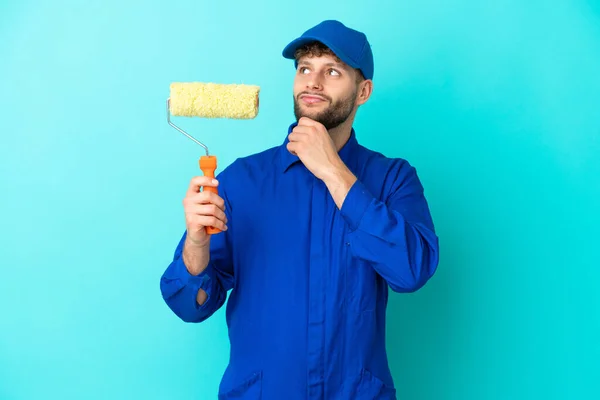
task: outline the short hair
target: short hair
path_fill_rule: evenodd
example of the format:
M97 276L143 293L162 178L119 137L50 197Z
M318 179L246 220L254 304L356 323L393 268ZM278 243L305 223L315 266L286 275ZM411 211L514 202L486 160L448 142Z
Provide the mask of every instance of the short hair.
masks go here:
M324 55L329 55L335 58L337 62L344 63L329 47L318 41L314 41L300 46L295 52L295 58L297 62L303 56L314 57L318 57ZM361 82L365 79L364 75L361 70L357 68L353 68L356 72L356 82L357 84Z

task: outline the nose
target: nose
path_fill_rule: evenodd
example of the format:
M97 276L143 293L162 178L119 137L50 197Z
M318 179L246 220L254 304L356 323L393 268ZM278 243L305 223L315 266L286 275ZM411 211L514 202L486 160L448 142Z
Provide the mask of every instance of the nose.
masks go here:
M309 89L321 89L321 82L319 77L318 74L312 74L310 78L308 79L306 83L306 87Z

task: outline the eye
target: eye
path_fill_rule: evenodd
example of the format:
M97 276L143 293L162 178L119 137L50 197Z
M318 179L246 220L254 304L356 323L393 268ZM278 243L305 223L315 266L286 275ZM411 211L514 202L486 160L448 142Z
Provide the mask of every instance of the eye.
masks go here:
M336 70L334 69L331 69L328 71L331 75L338 76L341 74Z
M307 73L308 69L309 68L304 67L300 67L299 69L299 73L302 74L303 74Z

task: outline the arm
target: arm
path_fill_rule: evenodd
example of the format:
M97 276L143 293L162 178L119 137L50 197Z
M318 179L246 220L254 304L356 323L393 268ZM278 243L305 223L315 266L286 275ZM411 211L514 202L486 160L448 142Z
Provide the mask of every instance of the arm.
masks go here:
M231 208L222 189L223 200L225 205L225 215L228 221L228 227L220 233L212 236L206 241L196 242L188 237L188 230L192 229L190 224L176 248L173 259L163 274L160 281L160 288L164 300L171 310L185 322L201 322L205 320L221 308L225 301L227 291L233 287L233 273L230 240L231 225L229 212Z
M349 237L352 255L368 262L387 282L395 292L414 292L423 286L434 273L437 267L439 258L439 249L438 240L422 187L415 170L407 163L397 165L389 196L384 203L374 197L360 181L344 166L338 168L324 181L351 230Z
M438 262L438 241L421 185L414 168L407 163L395 163L392 170L384 172L390 188L388 197L385 202L380 201L369 192L364 184L357 179L342 161L331 137L323 125L306 117L302 117L290 135L287 148L292 154L296 154L308 169L318 178L324 182L351 230L349 237L353 255L369 263L387 282L394 292L412 292L421 288L435 272Z
M224 253L224 249L215 248L223 244L212 245L219 240L214 240L211 244L211 259L204 270L197 275L190 273L184 261L183 251L185 243L185 232L175 251L174 258L163 274L160 281L160 289L164 300L170 309L185 322L201 322L207 319L222 307L226 299L226 292L234 286L232 276L219 266L227 263L224 259L214 255ZM225 236L224 231L216 236Z

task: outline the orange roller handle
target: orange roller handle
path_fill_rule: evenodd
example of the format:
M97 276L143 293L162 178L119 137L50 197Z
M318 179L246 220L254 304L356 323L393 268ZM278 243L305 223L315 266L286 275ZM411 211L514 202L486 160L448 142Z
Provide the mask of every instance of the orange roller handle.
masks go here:
M205 176L212 178L215 178L215 171L217 168L217 160L216 156L201 156L199 163L200 168ZM206 226L206 233L210 235L219 233L222 231L215 227L209 226L211 227ZM214 192L216 194L218 194L218 189L215 187L206 186L208 187L203 187L203 190Z

